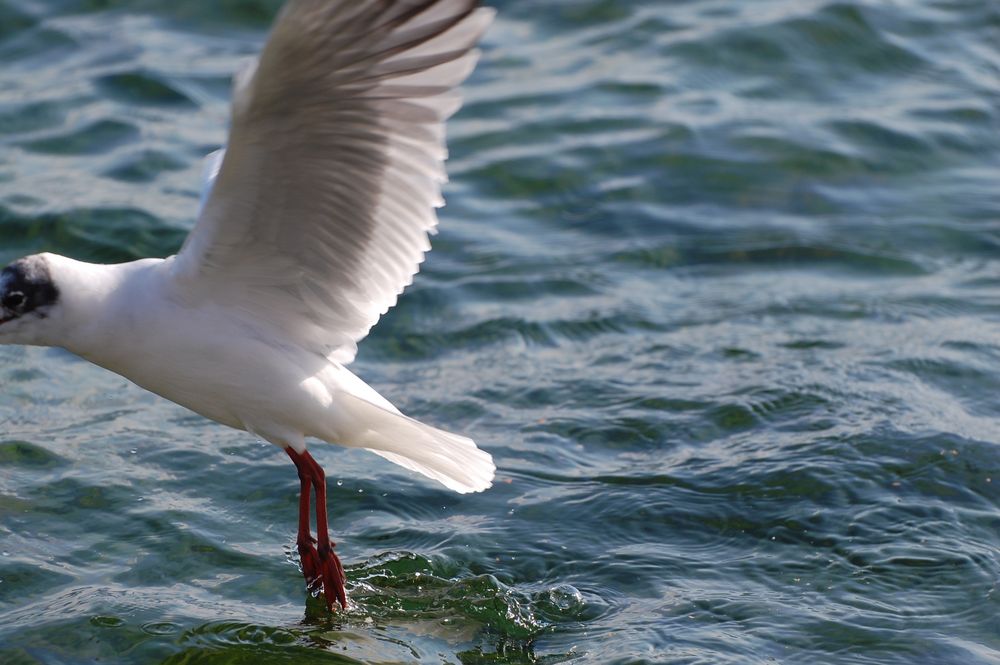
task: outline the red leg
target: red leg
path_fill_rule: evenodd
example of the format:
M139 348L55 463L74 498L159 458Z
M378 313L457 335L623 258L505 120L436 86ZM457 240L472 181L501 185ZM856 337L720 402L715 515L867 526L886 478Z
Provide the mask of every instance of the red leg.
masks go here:
M284 449L296 466L300 482L300 495L297 546L303 574L310 590L319 584L319 560L317 551L314 545L314 540L311 535L309 522L310 512L311 470L300 455L290 448Z
M344 586L345 576L341 562L333 549L336 543L330 540L328 531L325 474L320 466L306 450L301 456L310 471L311 479L316 495L317 545L320 571L324 585L324 593L328 608L332 609L334 600L338 601L342 607L346 610L347 604L346 592Z

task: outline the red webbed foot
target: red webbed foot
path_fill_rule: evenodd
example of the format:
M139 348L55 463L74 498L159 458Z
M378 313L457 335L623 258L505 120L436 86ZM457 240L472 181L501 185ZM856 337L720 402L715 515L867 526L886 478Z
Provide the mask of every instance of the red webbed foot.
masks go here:
M298 551L300 562L300 566L308 588L311 591L318 587L321 581L321 570L319 556L316 547L311 539L307 543L298 542Z
M338 602L344 610L348 607L345 586L345 574L341 562L333 549L334 544L332 542L329 548L320 548L318 552L319 564L323 585L325 599L328 609L332 612L334 601Z

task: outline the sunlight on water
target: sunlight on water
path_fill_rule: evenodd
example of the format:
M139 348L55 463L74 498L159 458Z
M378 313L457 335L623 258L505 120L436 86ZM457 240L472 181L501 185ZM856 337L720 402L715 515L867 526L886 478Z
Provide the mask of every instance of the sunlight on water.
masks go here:
M499 14L450 130L451 178L439 236L415 284L361 346L357 372L410 415L473 437L498 461L497 483L485 494L457 496L367 453L313 445L330 478L331 528L347 570L351 609L332 616L304 588L294 555L297 475L276 448L207 422L59 350L0 348L0 663L62 663L955 663L1000 663L1000 194L1000 6L988 0L814 1L497 0ZM194 222L202 158L224 141L232 72L259 49L279 2L9 0L0 14L0 264L42 249L105 263L173 253Z

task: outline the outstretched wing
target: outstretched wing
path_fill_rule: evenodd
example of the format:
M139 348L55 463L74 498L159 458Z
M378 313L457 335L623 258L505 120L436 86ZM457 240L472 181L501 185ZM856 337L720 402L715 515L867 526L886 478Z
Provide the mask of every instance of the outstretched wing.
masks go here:
M348 363L354 357L355 345L396 301L419 268L438 220L434 209L443 205L440 189L445 179L444 121L461 106L455 88L470 74L478 57L474 45L492 20L494 11L478 7L478 0L290 0L281 12L259 60L236 78L229 143L197 224L172 264L176 296L191 301L211 300L265 333Z

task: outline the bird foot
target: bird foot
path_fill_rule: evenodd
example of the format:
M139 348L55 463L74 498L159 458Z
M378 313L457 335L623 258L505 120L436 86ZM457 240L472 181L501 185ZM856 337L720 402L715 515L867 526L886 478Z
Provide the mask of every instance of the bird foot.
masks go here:
M347 609L347 600L345 588L345 575L342 565L331 544L328 548L321 547L318 551L319 566L322 579L325 599L328 609L332 612L334 600L338 602L343 609Z
M310 541L298 543L298 551L300 562L300 567L307 584L307 588L311 591L317 588L320 583L321 573L319 556L316 548L311 540Z

